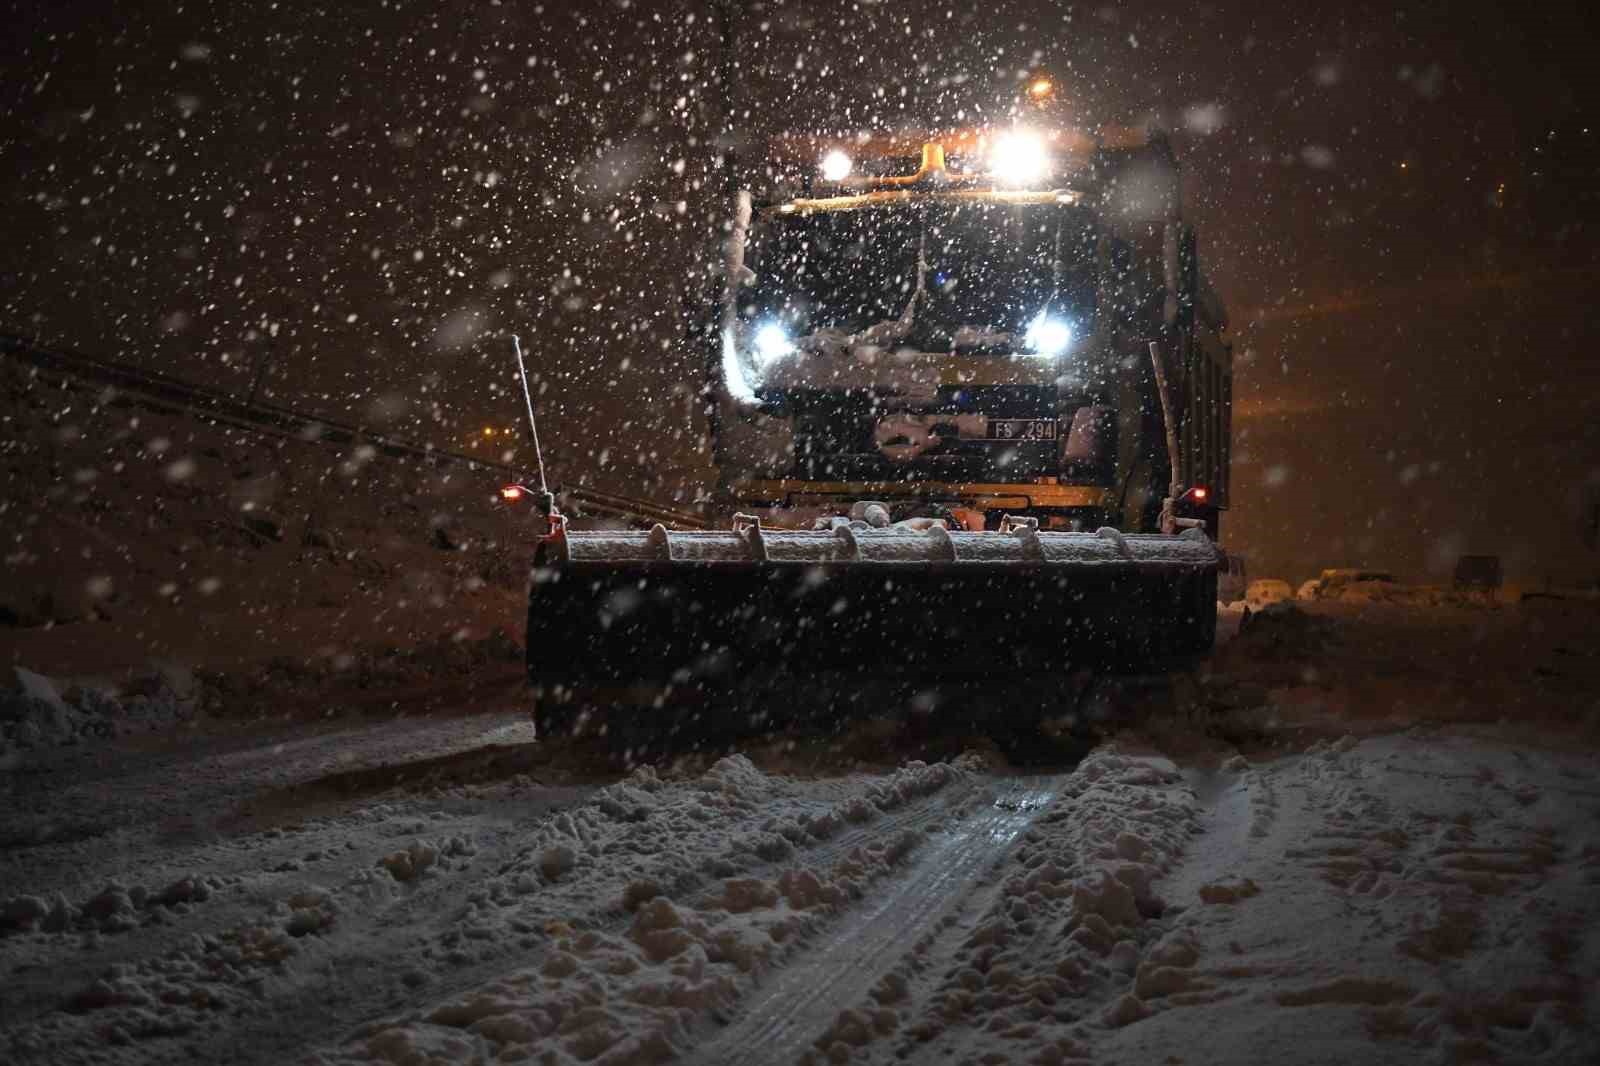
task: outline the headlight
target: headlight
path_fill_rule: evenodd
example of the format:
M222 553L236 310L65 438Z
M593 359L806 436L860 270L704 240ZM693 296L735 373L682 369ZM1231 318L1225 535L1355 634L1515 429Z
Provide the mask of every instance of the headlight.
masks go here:
M1041 312L1029 325L1024 336L1024 345L1028 350L1041 356L1054 357L1065 351L1071 344L1073 337L1072 327L1066 320Z
M1050 165L1050 158L1043 141L1037 135L1021 131L1014 131L1001 135L995 142L990 151L990 171L993 178L1001 184L1022 186L1037 183L1046 176Z
M758 327L753 338L753 348L758 364L768 364L795 351L795 347L787 331L779 324L770 322Z
M820 173L825 180L832 182L843 181L851 172L853 168L853 162L849 156L841 150L836 149L826 153L820 164Z

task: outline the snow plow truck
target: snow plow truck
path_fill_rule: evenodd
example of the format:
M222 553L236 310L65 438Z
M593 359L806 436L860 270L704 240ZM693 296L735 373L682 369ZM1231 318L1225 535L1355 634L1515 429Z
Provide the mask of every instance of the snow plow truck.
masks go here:
M717 475L718 530L576 531L551 507L530 582L526 661L541 735L597 733L686 740L721 732L780 728L797 721L911 712L1028 726L1078 707L1088 678L1116 672L1150 673L1210 649L1216 629L1219 518L1228 505L1231 362L1224 309L1202 275L1194 231L1182 221L1179 166L1165 137L1143 131L1054 127L1036 119L998 127L780 138L772 147L761 187L737 190L716 282L687 335L703 356L705 411Z

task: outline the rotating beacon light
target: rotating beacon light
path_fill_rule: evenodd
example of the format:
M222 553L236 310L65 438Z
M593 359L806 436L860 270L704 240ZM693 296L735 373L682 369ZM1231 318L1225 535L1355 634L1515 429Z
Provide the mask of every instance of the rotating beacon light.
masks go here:
M853 162L849 155L838 149L829 150L823 157L819 167L821 175L825 181L840 182L849 176L853 168Z
M999 185L1024 186L1038 183L1048 175L1051 161L1043 139L1035 133L1019 129L1000 134L991 146L989 161L991 175Z

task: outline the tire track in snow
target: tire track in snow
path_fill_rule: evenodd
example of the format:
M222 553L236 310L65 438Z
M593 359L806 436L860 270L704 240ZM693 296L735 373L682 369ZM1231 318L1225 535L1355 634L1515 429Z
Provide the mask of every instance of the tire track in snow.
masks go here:
M994 802L990 809L925 844L909 872L879 893L870 906L851 913L821 943L784 966L752 997L738 1019L707 1042L689 1061L699 1064L741 1063L762 1059L792 1062L834 1023L840 1009L858 1003L900 960L903 954L958 906L964 896L1055 797L1065 776L1016 780Z
M704 851L698 868L670 884L661 881L662 901L675 896L686 914L721 908L728 877L767 879L794 868L824 867L874 843L919 834L955 818L987 780L971 774L948 773L927 778L923 786L938 782L931 792L915 791L915 779L892 786L906 768L889 775L853 775L818 797L815 788L797 787L787 793L788 801L803 800L816 812L831 812L836 828L821 839L799 844L781 857L763 858L751 852L738 858L734 869L718 871L718 860L732 857L725 845L770 823L783 806L771 803L770 781L760 782L764 802L730 815L719 824L720 845ZM388 1061L388 1038L422 1018L440 1017L439 1004L470 1003L483 988L518 980L519 973L540 973L550 962L561 963L563 935L558 933L529 944L513 937L481 960L453 966L448 973L437 973L403 1002L372 996L363 1004L342 1004L337 1012L321 1012L315 1025L303 1016L289 1035L259 1032L262 1049L252 1050L248 1062L281 1062L294 1052L323 1046L323 1054L312 1061L328 1061L340 1033L377 1034L378 1058ZM640 918L637 909L625 905L620 881L599 894L591 894L585 905L563 913L564 920L582 929L581 937L605 940L624 938ZM670 783L666 789L686 793L703 787L705 778ZM435 936L453 922L447 919L424 931ZM512 864L496 864L499 879L510 875ZM314 1005L306 1003L307 1015L315 1013Z
M939 791L912 799L902 807L875 815L868 823L842 831L815 845L798 848L794 854L778 860L754 863L740 870L740 877L771 878L803 861L807 867L825 867L873 841L893 839L905 833L922 831L934 823L956 816L954 812L983 782L979 779L957 780ZM509 968L506 957L499 957L460 967L432 982L414 998L413 1007L468 992ZM304 1023L296 1030L295 1047L310 1046L333 1037L337 1032L376 1022L404 1010L404 1005L389 1001L351 1018L351 1011L312 1034ZM707 874L702 885L684 901L687 908L716 907L725 879ZM622 909L596 918L591 925L595 932L620 936L634 920L634 915ZM522 953L519 966L531 967L548 957L548 949ZM865 780L851 789L853 794L866 794ZM751 821L767 817L767 812L755 812ZM275 1058L266 1056L250 1061L273 1062Z

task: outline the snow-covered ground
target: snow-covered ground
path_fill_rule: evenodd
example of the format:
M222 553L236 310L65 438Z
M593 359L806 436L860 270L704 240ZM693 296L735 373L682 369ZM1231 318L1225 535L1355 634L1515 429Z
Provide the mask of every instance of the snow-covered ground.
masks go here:
M65 412L22 380L6 379L14 430L1 452L10 515L21 515L0 607L0 1062L66 1063L829 1062L1600 1062L1600 606L1584 601L1293 603L1224 618L1223 647L1194 673L1107 698L1124 713L1093 751L1018 770L981 738L904 733L870 722L839 738L782 738L625 769L600 752L533 738L519 672L520 527L482 506L487 487L357 454L334 461L304 442L231 441L226 430L103 407Z
M454 714L338 714L340 687L323 689L333 716L243 721L202 715L166 736L139 731L38 748L6 775L0 914L0 1058L20 1062L869 1062L1591 1062L1600 1050L1600 774L1589 605L1538 604L1473 612L1317 605L1256 615L1204 670L1076 763L1017 772L980 744L957 758L899 762L878 731L869 742L774 744L625 771L532 738L514 685L458 698Z

